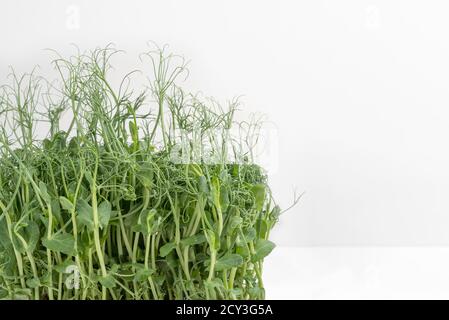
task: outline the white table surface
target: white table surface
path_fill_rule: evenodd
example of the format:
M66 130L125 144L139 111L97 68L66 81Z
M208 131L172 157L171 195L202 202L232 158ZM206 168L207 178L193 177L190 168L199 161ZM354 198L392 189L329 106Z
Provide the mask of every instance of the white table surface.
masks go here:
M265 259L264 270L264 280L267 299L449 299L449 247L278 247Z

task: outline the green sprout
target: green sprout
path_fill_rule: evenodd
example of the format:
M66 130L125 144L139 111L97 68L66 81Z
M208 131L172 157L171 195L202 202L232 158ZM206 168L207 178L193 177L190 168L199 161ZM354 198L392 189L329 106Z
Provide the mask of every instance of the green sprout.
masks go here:
M215 101L187 93L177 84L188 75L186 61L162 48L144 54L140 58L150 66L144 73L152 75L148 89L138 94L129 89L133 72L126 75L117 87L112 84L109 75L111 58L119 51L110 46L67 58L59 56L52 62L60 79L51 83L31 73L20 77L12 73L9 84L0 88L0 299L263 299L265 295L262 275L263 259L276 247L269 239L270 232L278 219L280 210L273 200L264 170L254 163L251 149L244 150L248 137L238 138L231 134L231 128L242 126L233 119L239 103L235 99L225 108ZM35 138L38 130L47 130L46 138Z

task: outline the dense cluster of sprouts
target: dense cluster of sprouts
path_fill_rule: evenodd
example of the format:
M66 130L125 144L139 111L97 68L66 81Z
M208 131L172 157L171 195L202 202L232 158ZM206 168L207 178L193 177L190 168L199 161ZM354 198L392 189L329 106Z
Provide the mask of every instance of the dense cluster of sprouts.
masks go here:
M268 237L281 212L272 199L264 171L251 160L251 147L255 139L230 134L230 128L243 126L233 120L238 101L232 101L226 109L215 102L184 92L177 84L177 79L188 74L183 60L160 49L144 54L141 58L149 62L150 87L141 94L135 94L129 89L130 73L115 90L108 77L111 57L118 51L108 47L68 58L59 57L52 62L60 78L55 82L48 82L32 73L20 77L12 74L11 83L0 88L0 298L7 299L263 299L265 294L262 278L262 261L275 247ZM36 137L43 127L48 129L45 139Z

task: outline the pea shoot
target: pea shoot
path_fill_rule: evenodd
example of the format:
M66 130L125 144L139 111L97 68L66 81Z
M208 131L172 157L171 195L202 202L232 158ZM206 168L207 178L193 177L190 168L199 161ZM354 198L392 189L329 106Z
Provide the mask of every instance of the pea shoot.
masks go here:
M276 246L268 239L281 211L272 198L265 171L253 162L250 151L243 148L248 137L240 138L232 134L230 129L241 126L233 119L239 103L235 99L225 108L215 101L185 92L178 84L188 75L186 61L163 48L145 53L140 58L149 67L142 71L150 77L148 89L138 94L131 90L132 72L126 75L117 89L110 80L111 59L118 51L110 46L67 58L59 56L52 62L60 79L50 82L32 73L21 76L11 75L9 84L2 86L0 92L0 299L69 299L263 299L265 295L262 273L264 259ZM36 138L36 131L48 130L46 138Z

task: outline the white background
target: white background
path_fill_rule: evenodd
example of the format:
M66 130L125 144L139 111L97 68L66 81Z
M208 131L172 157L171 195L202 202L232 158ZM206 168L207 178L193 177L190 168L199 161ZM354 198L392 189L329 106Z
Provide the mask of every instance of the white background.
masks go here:
M395 288L384 287L392 279L399 281L396 288L404 288L396 276L409 265L410 259L432 261L444 253L429 247L449 245L449 108L449 3L445 1L329 1L209 1L114 1L110 0L94 1L4 1L0 3L1 20L0 79L3 83L11 64L19 71L28 71L38 63L44 75L49 69L50 54L42 49L53 48L64 55L74 53L70 43L76 43L82 50L112 43L127 52L116 64L116 69L125 72L134 67L138 54L148 49L145 42L152 40L160 44L168 43L173 51L190 59L191 78L186 85L224 101L243 94L244 110L264 113L278 127L279 147L270 176L273 191L282 206L289 206L295 189L306 192L299 205L283 216L273 235L273 240L282 248L267 261L268 283L276 290L272 297L286 297L276 275L288 256L290 266L298 266L295 281L302 285L302 291L287 290L289 297L321 297L298 278L302 275L330 285L323 297L344 296L348 289L356 297L367 297L360 292L373 292L370 286L345 287L351 282L334 267L340 261L357 282L356 268L382 270L389 275L378 278L378 297L392 297L386 293ZM374 253L366 246L426 246L430 251L419 250L404 260L392 262L391 257L401 257L410 253ZM330 258L314 259L313 248L319 246L362 246L377 258L367 264L357 258L361 252L329 248L318 253ZM329 272L336 280L326 282L317 269L324 264L330 266ZM433 262L420 267L423 274L432 273ZM429 283L428 291L438 297L439 289ZM285 249L294 246L304 249ZM284 260L278 257L284 251ZM399 297L404 290L397 290Z

